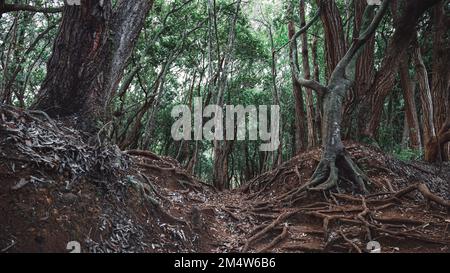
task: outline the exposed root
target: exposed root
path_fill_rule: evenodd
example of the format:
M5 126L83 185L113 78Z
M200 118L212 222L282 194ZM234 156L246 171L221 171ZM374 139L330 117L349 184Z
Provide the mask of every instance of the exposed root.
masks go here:
M349 244L358 252L356 253L362 253L362 252L361 248L352 241L349 239L347 237L342 230L339 230L339 235Z
M305 189L313 191L324 191L329 190L337 186L338 180L341 178L346 181L350 181L355 184L359 188L361 192L368 193L367 186L365 185L370 185L370 181L367 177L353 161L348 154L344 153L337 156L335 160L322 159L320 162L311 178L310 182L306 185ZM344 175L345 173L345 177L339 177Z
M256 241L260 239L265 235L272 230L279 224L294 214L298 212L298 210L297 210L289 212L285 212L279 215L279 217L260 231L251 237L247 240L242 251L247 252L251 244Z
M272 249L281 242L285 240L288 236L289 232L289 228L287 224L285 224L283 228L283 230L281 234L273 239L268 245L257 251L259 253L261 253L269 251Z

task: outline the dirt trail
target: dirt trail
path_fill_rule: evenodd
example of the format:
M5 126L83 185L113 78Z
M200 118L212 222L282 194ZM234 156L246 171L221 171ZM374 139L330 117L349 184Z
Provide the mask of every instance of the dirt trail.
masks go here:
M435 166L417 162L401 162L372 147L356 143L345 143L352 158L364 169L372 182L371 195L361 196L344 181L340 181L337 189L332 192L299 191L308 180L319 160L320 148L301 154L277 168L250 181L243 188L218 193L210 186L190 175L173 159L156 155L147 151L121 151L94 138L87 139L79 132L47 118L42 113L28 112L12 108L0 107L0 252L68 252L67 243L73 241L80 242L82 252L329 252L364 252L369 241L379 241L384 252L449 252L450 240L449 192L450 165Z

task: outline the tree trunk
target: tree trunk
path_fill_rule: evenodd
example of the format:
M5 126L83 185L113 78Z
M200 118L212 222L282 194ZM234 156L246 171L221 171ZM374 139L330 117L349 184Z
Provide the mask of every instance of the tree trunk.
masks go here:
M439 2L439 0L431 0L427 1L419 0L409 0L405 2L405 6L401 15L396 23L397 26L387 48L380 68L376 74L374 83L371 89L373 93L371 104L371 116L370 120L367 124L364 135L374 140L381 120L381 116L383 108L384 100L391 91L394 85L400 61L404 58L404 55L411 41L415 38L416 28L419 19L426 10L435 4Z
M414 90L415 88L411 79L409 75L409 61L407 57L401 61L399 69L400 78L400 82L403 93L405 104L405 119L407 122L408 133L412 149L417 149L417 150L421 149L421 143L419 123L417 113L417 107L416 107Z
M372 37L368 40L366 45L361 54L357 60L354 87L350 91L344 106L345 119L343 127L347 129L349 134L358 138L362 136L366 124L369 118L370 108L370 96L371 90L370 88L375 78L374 59L375 37L373 34ZM367 6L367 1L354 1L355 14L353 35L358 35L361 31L361 25L365 9Z
M450 114L449 94L450 92L450 71L448 68L450 61L450 40L448 32L448 27L450 24L450 17L445 10L446 1L442 1L434 7L432 15L433 17L433 58L432 69L431 92L434 108L434 124L436 129L444 129L446 119ZM442 159L449 160L450 156L450 145L447 145L447 149L441 149Z
M313 37L312 48L312 58L314 70L313 74L313 78L316 82L320 82L320 74L318 56L317 50L318 44L317 46L318 41L317 37ZM318 141L322 141L321 140L320 128L322 128L321 124L322 118L322 99L320 96L316 96L317 101L315 111L315 128L319 128L316 133L317 134L316 139L318 139Z
M352 45L341 59L332 72L327 86L324 86L317 82L313 82L302 79L297 79L300 83L312 88L319 93L323 95L323 106L324 112L322 126L322 144L323 148L322 157L310 181L299 189L298 194L303 193L307 190L327 190L336 186L340 175L344 176L346 181L350 181L359 188L361 192L367 192L366 184L370 181L352 160L346 152L341 137L341 130L343 101L348 91L354 83L356 64L356 60L367 42L375 31L381 21L390 1L385 1L376 14L374 6L368 6L365 11L360 34L357 38L353 39Z
M270 42L271 44L271 57L272 55L271 62L271 69L272 91L273 101L274 105L276 105L280 106L280 96L279 91L277 87L277 79L276 56L276 50L274 45L274 41L272 31L272 29L270 25L267 26L268 29ZM280 139L279 144L277 150L273 152L273 166L275 167L282 164L282 150L283 142L281 137ZM280 124L282 124L281 120L280 119Z
M293 38L295 34L295 26L294 22L292 18L293 14L293 8L291 3L288 10L288 16L292 16L288 23L288 37L292 44L289 55L290 61L291 71L291 75L293 87L293 91L295 106L295 153L305 150L305 127L306 129L305 120L304 103L301 85L296 81L294 74L296 69L292 66L296 66L298 71L298 63L297 42Z
M339 10L334 0L320 1L322 0L315 0L320 7L321 11L320 15L324 30L325 36L326 67L326 75L328 80L335 68L346 52L346 48L344 32L342 21L340 15Z
M115 91L121 79L123 71L132 52L138 36L153 2L144 0L134 1L119 0L113 9L111 1L93 0L82 0L80 5L66 5L63 10L63 19L53 47L53 52L47 67L47 74L33 108L43 110L53 117L74 115L78 117L77 124L80 128L89 130L97 127L95 123L104 116L107 103Z
M314 107L313 92L310 88L306 88L306 106L307 128L307 147L310 148L316 146L316 136L314 122ZM307 33L305 32L301 34L302 48L302 66L304 74L304 78L308 80L311 78L308 47L308 42ZM301 27L305 27L306 23L305 16L306 18L305 7L305 0L300 0L300 23Z
M414 65L415 63L417 81L419 86L423 119L423 131L424 153L424 160L430 162L441 161L445 159L446 155L444 152L444 147L446 143L450 141L450 120L447 116L447 122L441 126L441 128L437 134L436 131L433 119L435 110L433 107L432 97L428 78L428 74L422 58L419 43L418 45L417 40L414 44Z

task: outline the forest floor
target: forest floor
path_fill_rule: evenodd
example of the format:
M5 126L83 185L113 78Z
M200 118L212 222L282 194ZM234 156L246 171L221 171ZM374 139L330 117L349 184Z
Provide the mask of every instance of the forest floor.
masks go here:
M373 147L358 143L346 142L347 151L371 179L370 194L363 196L356 193L349 182L342 180L333 192L300 192L299 190L308 180L320 159L320 148L300 154L277 168L250 181L240 189L220 192L189 174L173 159L157 155L147 151L121 151L114 146L103 144L97 136L88 138L78 131L64 126L64 122L51 120L42 112L25 111L7 106L0 106L0 252L68 252L67 243L73 241L80 242L82 252L367 252L368 241L380 242L382 252L450 252L450 164L431 165L421 162L402 162Z

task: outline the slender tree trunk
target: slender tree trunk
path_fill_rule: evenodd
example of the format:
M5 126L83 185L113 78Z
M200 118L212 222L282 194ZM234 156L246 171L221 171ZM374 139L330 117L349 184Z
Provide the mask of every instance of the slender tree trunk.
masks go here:
M298 62L297 43L295 39L293 40L295 33L295 26L294 22L292 18L293 14L293 7L291 2L287 13L291 18L288 23L288 36L289 40L292 40L292 46L290 48L290 52L289 59L290 57L291 75L293 87L293 91L295 106L295 152L297 153L305 149L305 143L306 135L305 137L306 127L305 120L304 103L301 85L296 81L294 76L295 70L295 66L298 71Z
M312 57L314 70L313 74L313 78L316 82L320 82L320 72L317 49L318 45L317 46L318 41L317 37L314 37L312 44ZM323 102L322 104L322 99L320 96L316 96L317 104L316 102L315 113L315 128L319 128L316 131L316 135L317 133L316 139L321 140L320 128L322 128L321 124L322 118L322 114L323 110L322 108Z
M277 85L277 74L276 61L277 63L276 54L276 50L274 45L274 41L273 37L272 28L270 25L267 25L271 47L271 69L272 91L273 101L274 105L276 105L280 106L280 96L279 91ZM280 138L280 142L277 150L273 152L273 166L275 167L282 164L282 149L283 143L282 138ZM281 120L279 124L282 124Z
M414 44L413 54L416 73L416 77L418 84L422 110L423 135L425 156L425 160L430 161L433 156L432 142L436 137L436 131L434 126L433 117L433 113L434 113L430 87L428 79L428 73L424 64L423 61L420 47L417 41Z
M306 106L307 128L307 147L310 148L316 146L316 135L314 123L314 103L313 92L310 88L306 88ZM305 32L301 34L302 48L302 65L305 79L309 80L311 77L309 58L308 43L307 33ZM306 23L305 16L306 18L305 5L305 0L300 0L300 23L301 27L305 27Z
M153 2L144 0L131 1L119 0L113 9L111 1L95 0L82 0L80 5L66 5L63 10L63 19L53 47L53 52L47 67L47 74L33 108L44 110L51 116L64 116L75 115L79 117L78 124L81 128L87 130L97 127L95 122L104 115L107 103L116 90L122 76L123 71L131 54L138 36Z
M400 82L403 93L405 104L405 119L407 122L408 133L412 149L417 149L417 150L421 149L421 143L419 123L417 113L417 109L415 101L415 96L414 91L415 87L410 77L409 72L409 62L408 58L401 61L399 69L400 78Z

